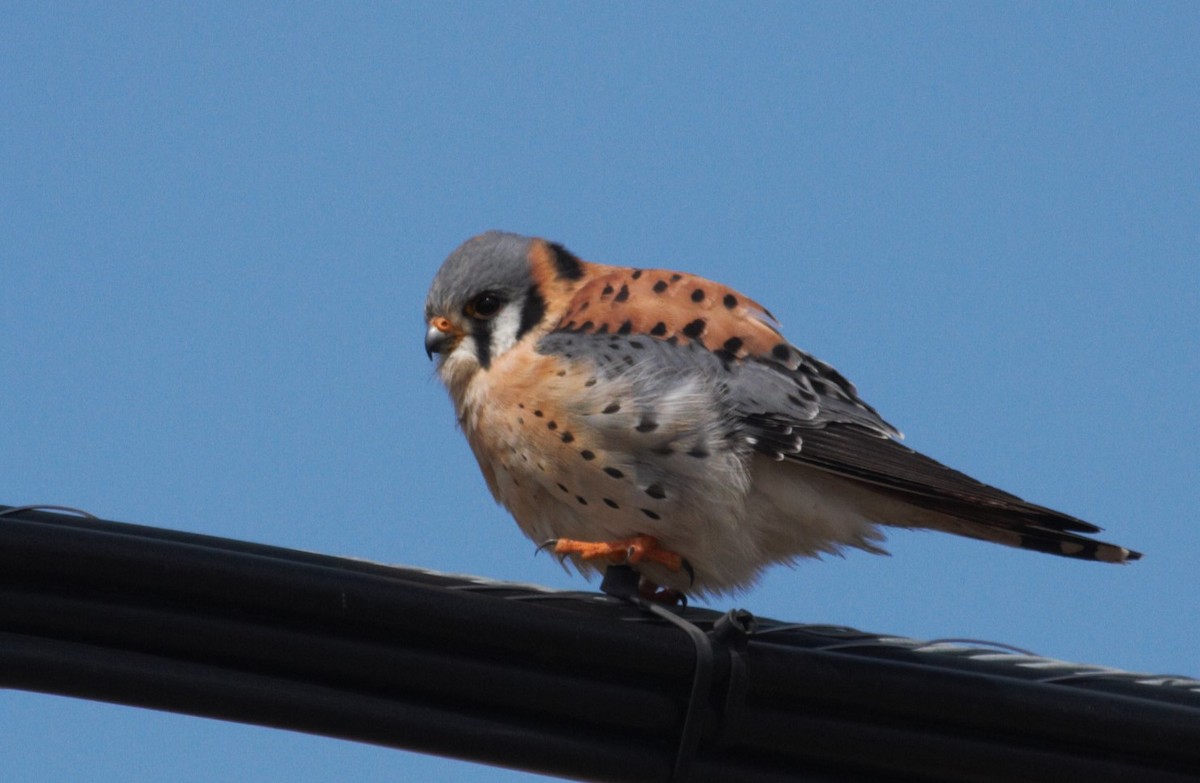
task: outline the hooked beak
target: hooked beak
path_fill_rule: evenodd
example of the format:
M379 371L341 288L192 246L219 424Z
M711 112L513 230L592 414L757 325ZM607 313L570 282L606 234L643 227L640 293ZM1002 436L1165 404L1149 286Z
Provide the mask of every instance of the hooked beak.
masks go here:
M457 342L457 334L448 319L438 316L431 320L425 336L425 348L428 358L432 359L435 353L441 354L450 351Z

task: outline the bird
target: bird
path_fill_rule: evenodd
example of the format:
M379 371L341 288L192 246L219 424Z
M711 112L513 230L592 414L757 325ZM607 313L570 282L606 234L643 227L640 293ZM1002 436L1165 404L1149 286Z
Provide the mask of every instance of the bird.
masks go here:
M491 230L467 240L449 255L433 278L425 303L425 349L452 400L455 415L493 497L511 513L522 532L588 577L618 563L635 569L646 595L720 596L749 590L768 566L857 549L883 554L884 527L929 529L1064 557L1111 563L1137 561L1141 553L1089 537L1101 528L978 481L900 443L901 433L878 414L836 369L788 342L771 311L730 287L684 272L587 262L554 241Z

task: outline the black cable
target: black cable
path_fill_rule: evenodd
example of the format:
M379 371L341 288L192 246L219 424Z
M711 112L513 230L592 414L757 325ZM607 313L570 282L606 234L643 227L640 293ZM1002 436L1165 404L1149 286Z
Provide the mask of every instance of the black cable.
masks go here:
M856 780L1040 782L1195 781L1200 767L1200 682L1181 677L1158 678L955 646L939 646L825 626L787 625L737 612L723 614L695 607L656 612L596 593L559 592L37 510L0 508L0 685L303 731L582 779L661 783L670 780L753 782Z

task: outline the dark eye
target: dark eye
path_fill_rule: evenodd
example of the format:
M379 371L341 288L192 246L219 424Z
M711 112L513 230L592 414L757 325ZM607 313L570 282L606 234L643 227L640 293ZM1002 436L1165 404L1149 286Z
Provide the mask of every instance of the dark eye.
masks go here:
M501 308L502 302L499 296L493 293L488 292L480 295L470 302L465 309L465 313L470 317L486 320L495 316Z

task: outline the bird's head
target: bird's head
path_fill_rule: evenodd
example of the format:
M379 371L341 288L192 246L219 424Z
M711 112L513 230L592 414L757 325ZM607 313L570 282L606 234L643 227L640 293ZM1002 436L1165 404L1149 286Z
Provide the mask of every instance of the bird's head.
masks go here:
M478 372L487 368L526 335L547 330L553 313L546 300L568 293L569 284L581 278L584 264L561 247L541 240L492 230L468 240L448 256L432 282L425 304L425 349L430 358L439 355L438 373L453 390Z

